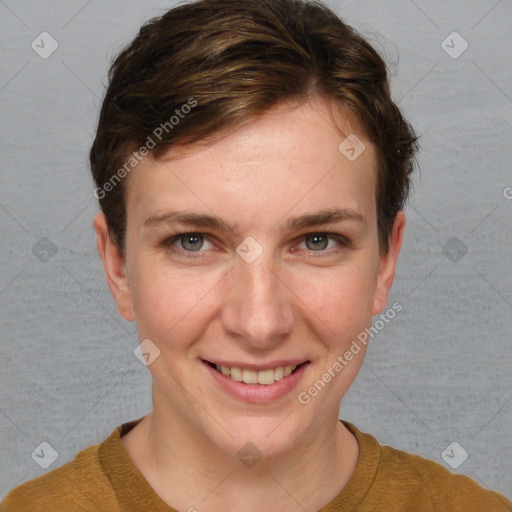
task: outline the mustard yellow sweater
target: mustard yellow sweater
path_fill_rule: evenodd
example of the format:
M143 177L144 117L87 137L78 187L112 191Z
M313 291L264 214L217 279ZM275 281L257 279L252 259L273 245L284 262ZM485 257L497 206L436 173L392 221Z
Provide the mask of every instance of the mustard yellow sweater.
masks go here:
M484 489L468 477L452 473L439 464L415 455L386 446L381 446L372 435L360 431L351 423L343 421L344 425L355 435L361 449L355 472L347 485L335 499L317 512L457 512L512 512L512 503L501 494ZM46 474L20 485L9 493L0 506L2 512L176 512L173 508L162 501L149 485L131 461L119 438L127 432L141 419L120 425L102 444L92 446L78 453L74 460Z

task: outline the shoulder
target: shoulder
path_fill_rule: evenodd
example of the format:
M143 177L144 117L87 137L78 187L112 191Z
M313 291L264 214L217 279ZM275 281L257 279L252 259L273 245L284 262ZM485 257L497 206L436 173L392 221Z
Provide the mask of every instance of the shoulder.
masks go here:
M362 432L351 423L344 422L356 437L360 446L360 464L365 473L370 473L365 490L364 507L360 510L385 509L407 512L415 511L432 512L512 512L512 503L505 497L499 493L485 489L468 476L453 473L439 463L414 454L385 445L381 445L371 434ZM364 480L365 476L359 471L359 480Z
M431 510L438 512L470 511L481 512L512 512L512 503L499 493L485 489L473 479L465 475L452 473L441 464L414 454L388 446L381 446L381 458L378 476L382 482L400 494L406 496L412 506L416 503L429 503Z
M103 471L99 456L99 449L101 445L93 445L79 452L72 461L41 476L25 482L9 492L0 506L0 512L47 512L51 510L65 510L69 512L96 512L103 509L111 503L115 506L116 498L107 476Z

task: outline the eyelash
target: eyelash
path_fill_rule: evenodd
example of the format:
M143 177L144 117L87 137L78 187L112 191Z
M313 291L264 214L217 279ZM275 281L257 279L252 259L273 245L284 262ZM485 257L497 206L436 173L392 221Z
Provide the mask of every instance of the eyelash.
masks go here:
M307 238L314 235L326 236L330 239L338 242L341 248L335 249L326 249L317 251L306 249L307 252L312 253L310 257L314 258L325 257L325 254L331 255L333 251L338 254L343 248L351 247L351 242L344 236L334 233L315 231L305 234L300 237L301 242ZM197 232L189 232L185 233L180 233L167 238L161 243L162 247L170 249L175 252L188 258L200 258L205 251L200 250L196 251L187 251L183 249L178 249L172 245L177 241L184 238L198 235L206 239L212 243L209 239L208 235ZM314 253L321 253L319 254L312 254Z

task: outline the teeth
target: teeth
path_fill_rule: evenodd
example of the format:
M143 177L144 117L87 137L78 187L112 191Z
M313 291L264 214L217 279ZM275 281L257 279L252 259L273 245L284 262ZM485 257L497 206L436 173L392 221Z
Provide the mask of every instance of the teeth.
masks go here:
M243 382L247 384L257 384L258 380L258 372L251 370L247 369L243 369L242 373L243 377Z
M268 369L270 370L261 371L257 373L257 380L258 384L269 385L269 384L273 384L275 382L274 375L274 370L272 369Z
M216 365L216 369L224 375L229 377L234 380L239 382L243 382L247 384L251 384L270 385L277 381L278 381L289 375L296 369L298 365L291 365L284 367L280 367L273 369L269 369L258 372L254 370L238 368L239 367L228 368L230 367Z
M279 368L274 369L274 377L275 381L281 380L284 376L284 369L283 367L279 367Z
M239 368L238 368L234 367L236 368L231 368L231 370L230 375L233 380L241 382L242 380L243 382L243 377L242 370Z

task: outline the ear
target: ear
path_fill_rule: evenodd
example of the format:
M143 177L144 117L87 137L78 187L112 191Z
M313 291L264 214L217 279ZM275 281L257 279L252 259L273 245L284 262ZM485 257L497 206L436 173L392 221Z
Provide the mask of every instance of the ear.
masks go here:
M376 288L372 313L374 315L381 313L384 309L387 303L388 295L394 280L396 266L403 239L406 220L405 215L403 211L399 211L395 219L391 235L389 241L389 248L388 252L380 257Z
M124 319L128 321L135 320L130 287L126 272L126 265L123 257L116 243L111 240L109 233L107 220L104 214L100 212L94 218L93 225L97 235L97 247L99 255L103 262L108 285L111 293L115 300L119 312Z

